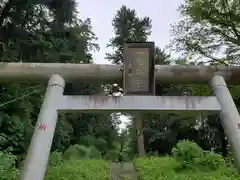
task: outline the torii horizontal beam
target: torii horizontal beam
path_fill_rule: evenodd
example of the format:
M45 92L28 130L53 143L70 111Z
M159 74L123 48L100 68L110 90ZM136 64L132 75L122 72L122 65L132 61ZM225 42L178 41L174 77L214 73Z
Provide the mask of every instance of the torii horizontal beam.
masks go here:
M101 83L108 82L116 82L122 80L123 76L122 71L122 65L113 65L91 64L77 64L55 63L0 63L0 82L8 81L17 81L21 80L34 81L42 81L46 82L50 78L52 74L58 74L62 76L66 81L83 82L93 80ZM197 84L208 83L216 73L224 77L226 81L230 84L240 84L240 67L236 66L231 67L221 66L204 66L182 65L155 65L155 77L156 83L189 84Z
M200 96L62 96L58 98L57 109L64 112L79 111L84 113L103 112L103 111L108 112L117 112L121 111L124 112L135 111L150 112L171 111L194 111L198 112L205 111L218 111L222 110L216 97L212 96L208 96L204 97Z

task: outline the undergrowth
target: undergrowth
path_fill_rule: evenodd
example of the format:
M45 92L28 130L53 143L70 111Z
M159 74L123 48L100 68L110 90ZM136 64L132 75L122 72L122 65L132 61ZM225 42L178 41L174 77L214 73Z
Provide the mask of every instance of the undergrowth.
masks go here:
M240 180L239 175L231 163L226 162L221 156L212 152L203 151L203 150L193 142L185 141L177 143L176 147L172 149L172 155L163 157L154 157L138 158L133 161L135 165L139 179L140 180ZM101 180L108 180L110 176L109 167L109 161L102 159L96 149L87 150L79 146L73 147L64 154L60 153L52 153L50 157L45 179L46 180L92 180L96 179ZM19 176L19 170L15 166L16 157L6 152L0 152L0 180L17 180Z
M64 161L58 165L49 167L46 174L45 180L96 180L94 179L101 180L108 180L109 178L109 169L108 164L106 161L102 160L66 160L68 161Z
M172 156L164 157L160 157L140 158L136 159L134 163L138 173L139 180L240 180L239 175L233 165L226 163L224 159L219 155L212 152L208 152L204 151L198 146L194 143L187 141L182 141L175 146L172 151Z

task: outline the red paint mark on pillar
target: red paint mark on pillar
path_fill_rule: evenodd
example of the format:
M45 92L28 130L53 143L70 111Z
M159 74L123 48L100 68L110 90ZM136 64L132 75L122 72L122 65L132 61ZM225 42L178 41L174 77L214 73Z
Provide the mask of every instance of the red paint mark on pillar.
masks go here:
M47 124L40 124L39 126L39 130L43 130L42 131L46 130L47 126Z

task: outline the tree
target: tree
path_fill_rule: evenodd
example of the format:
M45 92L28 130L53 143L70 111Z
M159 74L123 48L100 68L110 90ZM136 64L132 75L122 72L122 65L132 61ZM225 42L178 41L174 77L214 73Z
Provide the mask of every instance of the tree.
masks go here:
M106 58L113 63L117 64L121 64L124 60L123 55L123 48L125 42L136 42L134 41L142 42L146 42L151 32L151 21L149 17L142 17L144 18L137 17L135 10L130 9L123 5L117 13L113 20L113 25L115 33L114 37L110 39L110 43L109 46L113 48L114 52L111 54L107 54ZM171 114L167 113L161 113L161 115L157 115L147 114L144 118L144 128L145 148L149 152L152 148L156 148L156 145L153 145L150 141L155 138L154 142L157 144L157 148L162 147L165 142L161 141L156 141L157 137L155 136L161 132L167 128L165 127L170 127L172 123L178 120L172 121L170 119L175 117L176 120L176 115ZM156 95L181 95L184 90L182 86L168 85L162 85L156 84ZM157 47L155 49L155 64L168 64L172 63L172 61L169 54L165 53L165 51ZM133 153L136 153L136 138L134 124L130 124L129 128L131 139L130 145ZM111 93L118 92L122 92L122 86L123 85L119 84L114 86L107 86ZM171 135L173 134L177 135L176 128L174 132L171 131ZM170 143L174 144L175 140ZM184 117L181 118L184 119Z
M9 0L0 3L0 60L7 62L39 62L82 63L94 63L90 51L97 50L99 45L95 44L96 36L92 31L90 19L82 20L77 18L76 3L74 0L61 1L51 0L45 0L41 1L37 0L30 1L24 0L18 1ZM21 154L26 152L39 111L42 99L44 94L45 84L18 83L16 84L5 84L0 86L0 101L4 103L0 108L0 127L1 131L0 138L1 143L0 150L8 150L16 154ZM52 150L63 151L67 149L72 143L82 143L85 135L94 131L93 136L97 138L100 136L107 140L107 146L111 146L114 140L115 127L106 115L102 116L92 114L88 115L82 114L60 114L53 142ZM68 95L89 95L97 93L103 88L100 85L90 84L86 82L77 85L67 84L64 93ZM26 94L30 94L23 99L10 102L14 99ZM42 90L34 93L36 89Z
M123 63L124 58L123 57L123 47L125 42L137 41L141 42L145 42L150 34L152 25L151 26L151 21L149 17L142 17L144 18L137 17L137 13L134 9L130 9L125 6L122 6L117 12L114 18L113 19L112 24L114 29L115 35L114 37L110 39L110 44L107 46L113 48L114 52L112 53L107 53L106 55L106 59L115 64L119 64Z
M149 17L138 17L136 11L133 9L127 8L126 6L122 6L117 12L112 22L115 34L110 40L110 44L107 45L113 49L113 53L107 53L105 58L114 64L122 64L124 61L124 57L123 53L124 43L127 42L146 42L148 37L149 34L150 36L151 30L151 21ZM110 94L121 93L123 93L122 84L123 83L118 83L120 84L108 85L105 86L107 90Z
M199 58L203 57L212 64L219 63L229 65L239 64L239 60L240 30L240 26L239 22L240 12L240 1L238 0L185 0L185 4L181 5L179 8L180 12L184 19L174 25L172 29L173 40L171 44L173 45L174 49L190 57L194 56Z
M171 47L181 53L188 58L192 58L194 57L201 60L200 64L229 65L239 65L240 25L239 21L240 13L240 0L233 1L231 0L185 0L185 3L178 8L183 18L184 19L172 26L172 37ZM207 116L203 124L205 130L204 136L210 138L210 133L213 141L210 146L221 150L222 154L226 155L227 147L226 138L220 124L220 120L215 118L214 116ZM209 95L210 90L203 86L195 85L191 87L194 95ZM239 107L239 86L229 86L229 88L237 106Z

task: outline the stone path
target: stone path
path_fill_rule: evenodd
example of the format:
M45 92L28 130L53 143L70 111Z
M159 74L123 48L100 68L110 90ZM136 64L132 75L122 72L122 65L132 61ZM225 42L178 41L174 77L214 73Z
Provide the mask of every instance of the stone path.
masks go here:
M133 163L129 162L130 163L111 163L110 166L110 180L137 180L137 174L134 167Z

